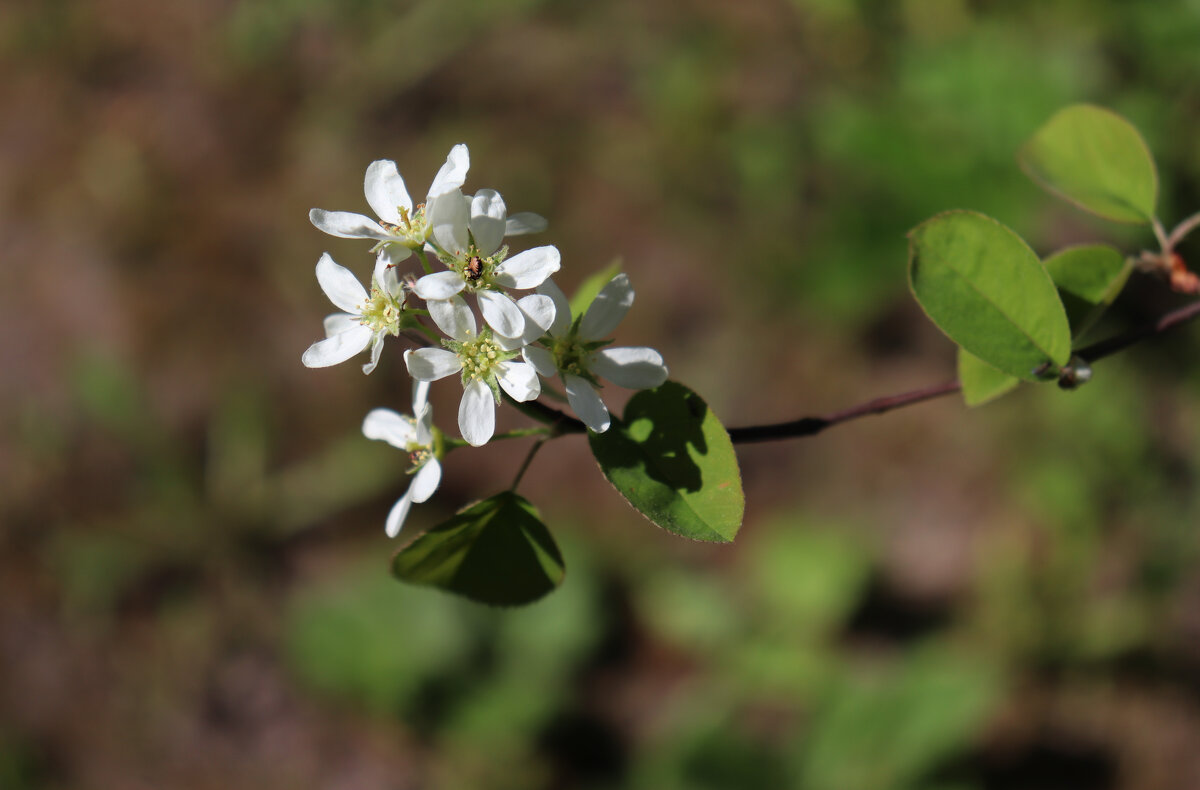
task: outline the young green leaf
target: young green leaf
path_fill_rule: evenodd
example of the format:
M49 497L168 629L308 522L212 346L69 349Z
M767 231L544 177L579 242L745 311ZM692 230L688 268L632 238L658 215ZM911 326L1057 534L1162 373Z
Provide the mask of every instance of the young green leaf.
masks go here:
M731 542L740 527L744 510L744 499L736 456L727 432L700 397L679 383L669 381L656 389L640 391L630 399L621 422L616 420L604 434L589 432L589 444L606 477L632 505L658 526L685 537L703 541Z
M1111 304L1124 286L1132 269L1118 250L1108 245L1098 244L1073 246L1060 250L1045 260L1045 267L1060 291L1069 293L1091 304Z
M1070 332L1064 309L1051 279L1036 255L1017 234L990 217L971 211L949 211L932 218L909 232L909 282L915 297L932 321L957 344L1001 372L1029 380L1039 379L1035 371L1046 364L1065 365L1070 353Z
M971 407L978 406L1000 397L1016 388L1021 380L1002 372L976 357L960 347L958 351L957 366L959 380L962 386L962 392L966 405Z
M1090 212L1113 221L1140 224L1150 222L1156 213L1157 174L1151 153L1137 129L1121 116L1101 107L1080 104L1064 108L1049 119L1019 151L1018 160L1027 174L1044 188Z
M621 271L622 261L618 258L605 268L593 274L583 281L569 301L572 316L582 316L600 291Z
M550 533L540 520L537 511L527 500L512 492L504 492L462 510L458 514L419 537L393 557L392 571L396 577L407 582L438 587L484 604L508 606L532 603L560 585L565 575L563 559Z
M1105 308L1112 304L1123 288L1132 270L1132 266L1117 249L1104 245L1081 245L1063 249L1045 260L1045 267L1059 290L1065 306L1074 337L1079 337L1091 326Z

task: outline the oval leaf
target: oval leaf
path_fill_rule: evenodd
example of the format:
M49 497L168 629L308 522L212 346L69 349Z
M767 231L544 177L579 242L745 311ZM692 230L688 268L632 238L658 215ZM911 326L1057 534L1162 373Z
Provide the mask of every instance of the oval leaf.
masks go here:
M727 432L700 397L679 383L669 381L656 389L640 391L630 399L622 421L615 420L606 433L589 432L589 444L607 479L638 511L662 528L691 539L718 542L731 542L741 525L745 502L736 456Z
M1098 244L1068 247L1047 258L1044 265L1060 292L1068 293L1092 305L1111 304L1124 286L1132 269L1119 251L1108 245Z
M509 606L531 603L559 586L565 575L564 561L550 533L540 520L537 511L527 500L512 492L505 492L466 508L449 520L435 527L398 552L393 559L392 570L396 577L407 582L438 587L484 604Z
M1070 354L1070 332L1064 309L1052 281L1035 254L1018 235L992 218L970 211L949 211L930 219L909 233L909 281L915 297L932 321L956 343L1000 371L1028 380L1037 380L1036 370L1048 362L1064 365Z
M1016 388L1021 380L998 370L960 347L957 361L958 375L966 405L971 407L978 406L1000 397Z
M1058 289L1066 309L1073 336L1079 338L1099 317L1105 308L1112 304L1123 288L1132 270L1132 264L1115 248L1105 245L1081 245L1063 249L1045 260L1044 265Z
M1157 176L1154 161L1146 144L1136 128L1122 117L1106 109L1092 105L1080 104L1065 108L1049 119L1023 147L1018 155L1019 162L1029 176L1049 191L1094 214L1113 221L1131 223L1147 223L1154 217L1156 208Z

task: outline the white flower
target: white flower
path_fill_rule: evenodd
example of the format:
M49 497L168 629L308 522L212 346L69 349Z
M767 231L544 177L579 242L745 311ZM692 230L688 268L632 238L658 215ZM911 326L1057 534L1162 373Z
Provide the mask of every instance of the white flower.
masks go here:
M377 270L408 258L413 250L423 248L430 234L429 215L440 197L461 187L469 170L469 153L465 144L458 144L453 147L429 189L425 203L415 207L394 162L390 160L376 160L368 166L364 181L364 190L367 201L378 217L378 221L358 213L312 209L309 214L310 220L318 229L337 237L371 239L377 241Z
M370 295L349 270L336 263L328 253L323 253L316 266L316 274L322 289L332 302L345 312L328 315L324 322L326 338L311 345L302 356L303 365L314 368L330 366L347 360L370 346L371 358L362 371L368 375L377 366L386 334L398 336L404 315L405 301L404 287L392 269L386 269L374 276Z
M499 401L501 388L518 402L536 399L540 393L540 381L532 365L514 360L525 341L521 338L507 338L495 334L487 326L477 335L475 316L460 296L454 295L447 299L428 302L429 314L441 330L452 339L442 341L445 348L424 348L405 351L405 361L411 376L420 381L434 381L461 371L464 394L460 403L458 422L463 438L473 446L482 446L492 437L495 427L495 406Z
M475 294L485 321L497 333L506 337L520 337L526 332L524 316L514 300L503 292L503 288L534 289L560 268L560 253L554 246L547 245L524 251L507 259L508 248L501 245L505 236L536 231L545 228L545 220L534 214L524 213L508 218L504 200L498 192L484 189L470 198L455 190L440 197L428 216L433 231L431 242L448 270L420 277L413 289L415 294L429 301L446 300L464 291Z
M553 298L556 307L555 318L544 347L529 345L523 351L523 358L533 365L542 376L549 377L561 372L565 386L569 405L590 429L598 433L606 431L611 423L609 412L597 391L597 376L631 389L656 388L666 380L668 372L660 353L648 347L628 347L606 348L610 341L603 340L612 333L633 303L634 293L624 273L614 277L598 294L581 319L572 321L569 303L562 291L550 280L538 287L538 293Z
M366 438L382 440L410 454L411 466L407 472L414 477L408 489L388 513L385 529L388 537L395 537L400 530L412 504L427 501L436 490L441 480L442 470L437 456L435 433L432 424L432 406L427 402L428 384L424 382L414 382L413 417L402 415L390 409L375 409L365 417L362 429Z

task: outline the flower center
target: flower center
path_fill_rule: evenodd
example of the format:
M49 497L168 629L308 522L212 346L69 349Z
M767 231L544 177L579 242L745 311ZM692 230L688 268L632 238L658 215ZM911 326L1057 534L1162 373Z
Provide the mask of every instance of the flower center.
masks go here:
M586 377L588 373L588 360L591 352L578 339L572 332L568 337L556 339L551 350L555 357L558 369L562 372Z
M465 256L458 257L453 266L464 279L467 291L472 292L486 289L490 286L494 270L502 260L500 255L482 256L473 248Z
M403 301L394 298L377 287L373 285L368 300L363 304L360 316L360 322L376 332L386 332L394 336L399 334L400 322L404 307Z
M389 232L399 237L404 245L412 249L418 249L424 245L430 234L431 229L425 215L425 204L418 204L412 214L404 206L398 206L397 211L400 217L400 223L392 223L380 220L380 224Z
M493 368L497 364L513 358L516 354L506 351L494 341L490 330L485 328L484 332L476 338L460 342L454 342L453 347L463 364L463 380L474 379L489 382L495 375Z
M420 445L414 443L409 446L410 466L408 473L414 473L418 470L431 458L433 453L432 448Z
M462 277L468 293L496 288L492 282L495 270L506 258L508 250L507 245L490 255L482 255L472 239L466 251L440 252L438 257L447 267L456 272Z

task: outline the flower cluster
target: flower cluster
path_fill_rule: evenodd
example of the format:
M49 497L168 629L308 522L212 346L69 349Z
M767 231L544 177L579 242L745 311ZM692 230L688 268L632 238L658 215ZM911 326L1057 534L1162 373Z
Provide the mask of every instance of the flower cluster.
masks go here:
M376 259L369 290L325 253L315 267L320 288L341 311L325 318L325 338L311 345L301 358L306 367L330 367L370 348L370 360L362 368L368 375L378 364L386 338L404 335L420 346L403 352L407 369L414 382L412 417L381 408L369 413L362 432L411 453L413 484L388 515L387 534L396 535L412 503L425 501L439 485L444 452L460 443L445 440L433 424L428 397L428 383L459 373L463 391L457 422L465 444L481 446L495 435L495 409L504 393L517 403L537 399L544 390L541 379L561 379L568 404L592 432L608 431L612 420L599 392L601 379L636 390L663 384L668 372L658 351L642 347L610 347L608 338L633 303L634 293L624 273L612 278L582 315L573 318L566 296L549 278L562 266L558 249L548 244L510 254L505 238L543 231L548 225L542 217L525 211L510 216L501 194L484 188L469 196L462 191L470 165L467 146L455 145L420 204L415 205L393 161L381 160L368 165L364 182L365 198L378 219L351 212L311 209L310 220L319 229L336 237L369 240ZM401 274L399 267L415 255L424 271ZM477 306L482 326L467 297ZM511 291L535 291L514 296Z

